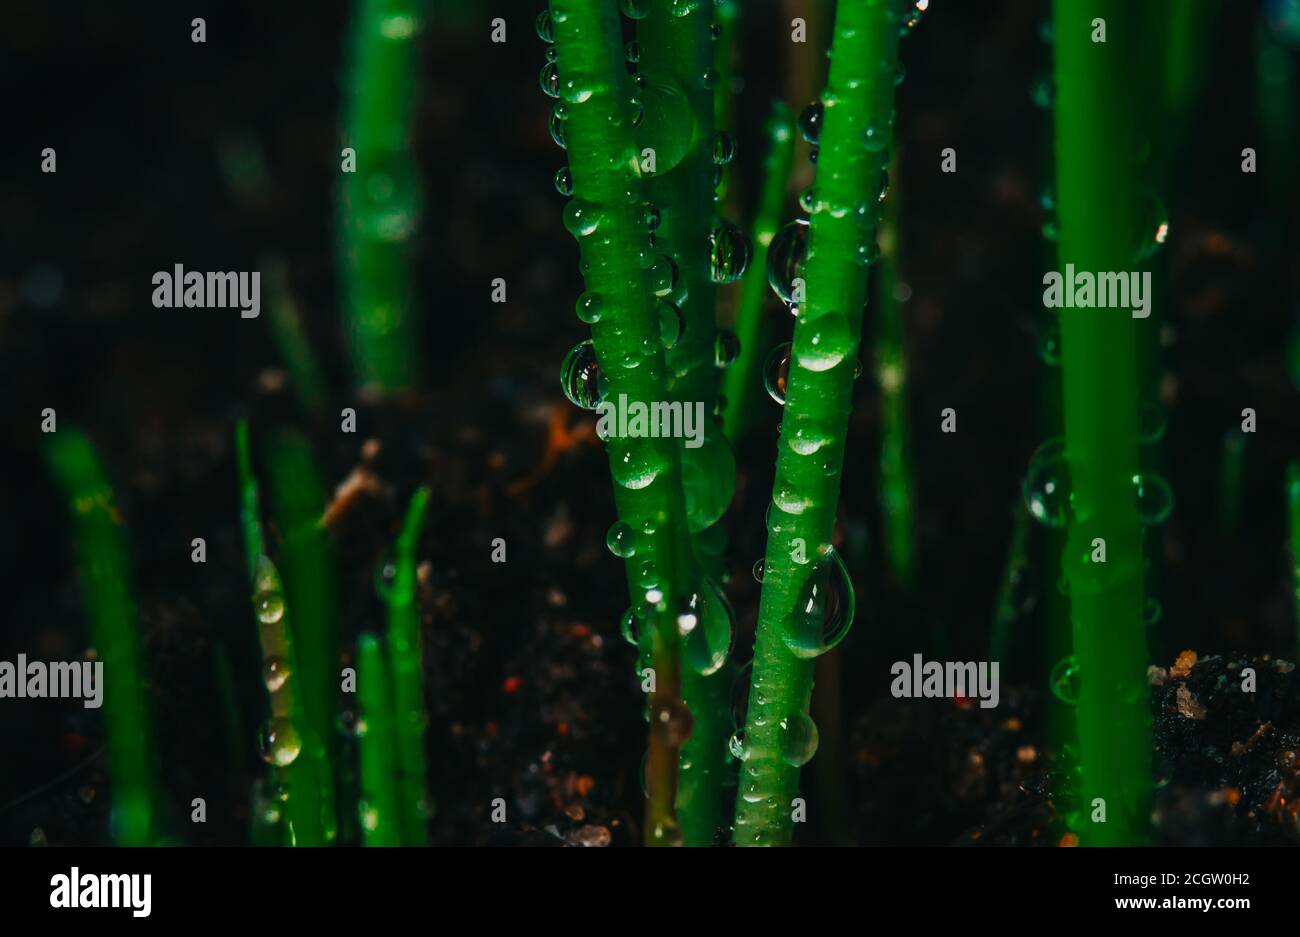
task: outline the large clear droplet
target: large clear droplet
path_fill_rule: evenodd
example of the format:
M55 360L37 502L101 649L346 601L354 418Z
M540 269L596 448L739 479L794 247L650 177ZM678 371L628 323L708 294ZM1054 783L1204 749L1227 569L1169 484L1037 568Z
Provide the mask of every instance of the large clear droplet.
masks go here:
M784 623L782 637L787 647L794 655L803 659L816 658L838 645L848 633L852 625L855 612L855 595L847 568L837 550L830 547L813 569L802 587L795 607Z
M712 580L705 579L698 591L689 596L678 613L677 623L682 642L684 660L699 674L707 676L717 672L725 664L733 643L735 630L735 613L722 591Z
M624 559L632 557L636 552L637 547L636 540L636 535L630 525L622 521L617 521L609 528L606 538L607 547L614 556Z
M852 343L847 317L834 311L812 320L802 327L798 335L799 343L797 358L800 366L818 372L829 370L839 364L850 352Z
M763 370L765 388L771 398L781 405L785 405L791 349L791 343L787 342L775 347L766 358Z
M782 757L789 764L796 767L804 765L815 755L819 741L819 734L814 721L808 714L800 711L791 714L780 721Z
M1050 687L1053 693L1060 701L1069 705L1077 705L1079 698L1081 685L1079 668L1076 659L1072 656L1067 656L1061 660L1053 667L1049 679Z
M287 661L278 657L270 657L263 662L263 680L268 692L275 693L283 687L291 675L292 671Z
M794 297L796 279L803 279L807 256L809 227L806 219L801 219L786 225L773 239L768 250L766 262L766 271L769 284L783 302L788 304L802 301L803 297Z
M561 385L566 397L575 405L584 409L595 410L604 398L608 382L598 364L593 345L589 339L574 346L566 355L561 366Z
M1132 480L1137 496L1137 506L1139 521L1145 526L1154 526L1163 523L1172 514L1174 499L1172 489L1161 476L1151 473L1142 473L1134 476Z
M752 249L748 238L740 228L731 222L722 221L710 233L710 273L712 281L716 283L731 283L742 277L749 265Z
M819 144L825 109L822 101L818 100L807 105L800 114L798 120L798 126L801 134L807 142L815 146Z
M273 718L263 726L259 747L261 756L266 763L281 767L288 766L295 761L301 750L301 741L291 720L284 718Z
M691 532L699 532L715 524L724 514L734 495L736 469L734 455L728 442L719 430L711 423L703 427L702 434L688 441L681 451L682 479L688 524Z

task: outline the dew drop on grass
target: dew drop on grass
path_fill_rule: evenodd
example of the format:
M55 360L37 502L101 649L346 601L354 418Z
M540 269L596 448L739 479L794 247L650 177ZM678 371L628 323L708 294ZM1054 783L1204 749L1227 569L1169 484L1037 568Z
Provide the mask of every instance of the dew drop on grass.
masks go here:
M741 762L747 761L750 753L748 746L746 744L745 732L741 729L733 733L728 741L728 751L732 757Z
M567 105L562 102L556 102L548 120L548 128L554 142L562 149L567 149L564 122L567 118Z
M797 657L804 659L816 658L837 646L849 632L853 622L855 611L855 596L848 570L838 552L829 547L825 555L821 557L801 588L795 608L784 622L782 637L788 649Z
M567 230L576 237L580 238L589 236L597 230L601 219L601 214L597 205L581 199L575 199L566 205L563 215L564 224Z
M558 58L558 49L553 46L549 46L545 51L545 60L548 62L557 62Z
M700 77L700 81L701 87L707 90L711 90L716 87L720 79L720 74L718 70L712 67L707 67Z
M814 721L809 715L800 711L792 714L781 720L780 727L782 731L782 756L786 763L797 767L806 764L815 755L819 741L819 734Z
M801 219L786 225L773 239L767 252L766 269L768 283L782 301L788 304L794 303L794 279L803 278L807 255L809 226L806 219Z
M539 77L539 84L544 93L550 97L557 99L560 95L560 83L558 67L555 62L548 62L542 67Z
M727 221L722 221L715 226L710 233L710 278L715 283L732 283L743 276L750 262L752 249L747 235L736 225Z
M660 299L657 303L659 313L661 346L665 349L672 349L680 339L685 327L685 320L682 311L674 304L666 300Z
M640 59L640 46L634 38L626 43L624 52L625 56L625 60L629 63L634 64L638 63Z
M301 750L301 741L291 721L285 718L272 718L263 727L259 745L261 756L266 763L281 767L288 766L295 761Z
M734 496L736 469L734 455L728 442L716 427L711 424L704 426L699 447L685 446L681 449L682 483L688 524L691 531L697 533L710 527L722 517Z
M657 297L662 298L671 295L677 286L679 278L677 263L670 255L660 254L648 271L648 280L651 291Z
M620 621L620 633L626 642L635 647L639 646L640 637L639 632L639 618L633 608L629 608L624 613Z
M845 359L852 343L847 317L834 312L829 312L808 323L801 331L798 358L799 365L811 371L820 372L831 369Z
M814 146L818 145L824 116L825 107L822 101L814 101L807 105L800 114L798 118L798 126L801 134L806 141Z
M739 340L732 332L725 330L719 330L715 339L714 358L715 365L720 368L728 368L738 359L741 350Z
M620 0L620 9L624 15L633 20L639 20L648 15L650 4L650 0Z
M276 588L258 590L254 598L256 617L261 624L272 625L281 621L285 613L285 603L283 593Z
M536 20L536 32L540 39L547 43L554 43L553 24L551 14L549 10L543 10L538 16Z
M713 139L712 156L713 164L721 166L731 163L736 154L737 146L735 136L725 130L715 132Z
M1056 663L1049 677L1049 682L1052 693L1062 702L1068 705L1074 705L1078 703L1081 685L1079 668L1076 659L1072 656L1067 656Z
M763 582L765 558L760 558L753 564L751 572L753 577L756 582L761 584Z
M869 124L864 128L862 136L863 145L866 150L873 153L877 153L883 150L888 146L890 138L890 131L888 126L874 122Z
M1132 480L1137 498L1137 508L1139 521L1146 526L1154 526L1162 523L1172 514L1173 504L1173 492L1169 485L1161 476L1151 473L1141 473L1133 476Z
M678 613L677 624L682 643L684 661L697 673L703 676L712 675L723 667L731 651L735 633L735 614L729 602L717 584L707 578L702 581L699 590L687 597Z
M270 657L263 663L263 680L268 692L275 693L283 687L291 675L291 669L286 660L276 657Z
M662 738L666 743L674 747L680 747L690 736L693 726L693 718L688 707L679 699L652 699L650 707L650 721L651 731Z
M654 482L665 467L659 450L639 446L627 449L611 457L611 473L618 484L631 490L644 489Z
M630 525L622 521L617 521L609 528L606 538L606 543L611 553L616 557L626 559L635 555L637 546L635 532Z
M607 389L607 379L599 367L592 342L586 340L577 344L566 354L561 367L561 386L566 397L578 407L589 410L595 410L603 399Z
M600 294L588 291L581 294L575 304L575 311L578 318L586 324L594 324L600 321L604 310L604 302Z
M800 208L806 213L811 214L815 206L815 186L809 186L800 193L799 200Z
M650 202L644 202L642 205L642 215L643 221L647 229L652 233L656 231L659 227L661 222L661 214L657 206Z
M1068 464L1065 458L1064 440L1058 437L1049 440L1039 446L1031 458L1022 486L1023 497L1030 514L1039 522L1048 527L1059 529L1065 527L1069 516L1071 484Z
M1138 439L1142 445L1151 445L1159 442L1164 436L1167 424L1167 420L1163 407L1157 402L1153 400L1147 400L1141 404L1139 412Z
M638 154L647 147L655 151L655 175L663 175L678 165L686 155L696 134L698 123L687 96L678 84L660 80L649 80L639 93L644 109L642 120L636 126L635 142Z
M567 165L557 170L554 179L554 184L557 192L563 196L568 197L572 196L574 192L574 186L571 171Z
M797 417L787 426L783 424L781 437L792 451L801 456L814 455L831 442L831 437L818 422L805 414Z
M791 343L787 342L775 347L769 354L765 361L763 371L765 388L773 400L782 405L786 403L786 397L791 348Z

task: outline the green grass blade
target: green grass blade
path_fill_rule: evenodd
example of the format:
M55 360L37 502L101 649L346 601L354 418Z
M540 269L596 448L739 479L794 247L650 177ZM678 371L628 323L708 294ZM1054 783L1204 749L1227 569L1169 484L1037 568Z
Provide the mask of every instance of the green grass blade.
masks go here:
M770 296L766 276L767 250L780 227L794 152L794 117L783 101L773 101L763 134L767 149L764 160L761 196L751 229L754 257L743 278L734 329L740 345L739 357L725 373L723 391L726 407L724 411L724 434L735 445L753 420L757 400L764 397L762 366L767 353L768 333L764 310Z
M1142 539L1133 480L1138 471L1137 415L1139 411L1138 326L1129 309L1062 309L1060 313L1065 436L1074 510L1062 566L1070 589L1073 645L1081 686L1076 707L1084 818L1099 816L1104 803L1105 823L1086 820L1080 836L1085 844L1130 844L1144 841L1151 786L1151 739L1143 610ZM1059 221L1058 264L1095 272L1139 270L1134 250L1142 222L1139 186L1130 148L1115 141L1138 140L1140 104L1131 90L1145 52L1135 10L1127 0L1056 0L1054 7L1056 101L1055 122L1056 189ZM1089 563L1095 537L1106 541L1106 583L1098 588L1099 564ZM1105 19L1107 42L1093 42L1094 19Z
M336 561L327 533L318 523L325 509L326 493L308 441L296 433L282 432L271 437L266 450L272 505L281 539L280 553L288 607L292 610L292 628L300 675L300 700L307 748L325 764L317 778L322 814L322 833L329 842L337 836L333 765L337 764L340 660Z
M141 653L137 610L132 596L127 545L113 493L96 452L87 437L78 430L66 428L51 436L45 452L49 467L68 504L82 574L81 583L90 623L90 640L103 666L103 717L107 739L110 787L112 799L111 834L117 845L154 845L161 831L161 798L146 689L146 673Z
M862 144L868 126L884 133L892 112L899 28L890 2L841 3L837 11L817 173L817 200L811 220L810 243L805 273L807 297L795 326L765 560L736 818L737 845L778 845L790 842L793 799L815 735L808 712L813 676L813 659L825 647L808 648L804 617L817 628L814 646L822 643L820 616L809 615L825 597L808 594L809 586L828 587L819 577L836 561L831 545L869 269L880 212L878 198L889 147L870 150Z
M287 369L293 388L307 411L317 418L323 414L327 399L325 380L313 348L304 328L299 307L290 289L288 274L284 261L277 256L264 261L262 265L268 288L268 306L272 335Z
M662 331L641 260L650 244L641 206L628 81L617 7L603 0L552 0L551 7L560 89L567 112L565 123L574 199L565 209L566 226L579 239L588 293L582 298L603 311L592 324L592 346L608 385L606 399L649 402L670 400L666 392L667 370L661 346ZM650 748L647 763L647 842L654 844L675 842L680 832L673 814L679 745L687 732L681 700L681 667L675 615L658 614L657 606L674 607L686 596L692 563L677 439L612 437L607 441L617 512L636 544L627 564L629 591L653 657L656 687L651 699Z
M418 32L424 16L424 4L418 0L356 0L352 23L352 72L347 94L346 133L342 145L356 150L356 172L342 172L340 241L345 317L349 325L353 371L358 388L369 394L388 394L408 389L417 382L417 329L412 298L412 277L407 253L421 213L422 191L409 140L418 85Z
M373 635L363 633L358 640L357 667L357 695L360 709L358 735L361 769L361 800L358 808L364 845L369 846L390 846L405 844L403 810L399 803L396 750L399 719L395 717L387 665L381 640ZM420 843L428 836L422 829Z
M396 755L395 759L399 771L400 835L403 845L426 845L431 805L427 788L424 739L427 720L419 608L417 602L417 552L429 506L430 490L422 486L412 498L395 548L394 577L385 597L388 610L387 648L393 689Z

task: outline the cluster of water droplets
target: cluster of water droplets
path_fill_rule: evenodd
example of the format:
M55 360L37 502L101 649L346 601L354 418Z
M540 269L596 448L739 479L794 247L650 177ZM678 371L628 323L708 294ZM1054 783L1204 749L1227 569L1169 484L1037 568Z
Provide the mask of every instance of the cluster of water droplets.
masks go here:
M1084 522L1091 516L1091 507L1079 499L1072 483L1070 462L1063 437L1055 437L1041 444L1032 456L1022 484L1023 499L1032 517L1045 526L1063 530L1071 521ZM1143 526L1155 526L1163 523L1172 512L1174 501L1172 490L1166 480L1158 473L1140 472L1131 477L1137 516ZM1148 444L1159 440L1163 435L1165 423L1163 411L1154 403L1140 409L1139 439Z

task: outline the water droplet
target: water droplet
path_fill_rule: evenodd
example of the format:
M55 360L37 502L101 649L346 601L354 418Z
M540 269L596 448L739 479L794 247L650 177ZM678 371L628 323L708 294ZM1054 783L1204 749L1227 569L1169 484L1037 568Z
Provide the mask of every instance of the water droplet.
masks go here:
M567 149L564 122L567 118L567 105L563 102L556 102L548 120L548 127L553 140L561 149Z
M589 236L597 230L600 220L600 209L595 205L582 199L574 199L565 206L563 217L565 227L576 237L580 238Z
M753 577L756 582L761 584L763 582L763 578L765 559L760 557L753 565L751 572Z
M890 141L890 130L888 126L873 122L868 124L864 129L862 135L864 148L870 152L877 153L885 149Z
M1161 476L1151 473L1141 473L1133 476L1132 480L1137 496L1137 506L1139 521L1145 526L1154 526L1162 523L1172 514L1173 504L1173 492L1169 485Z
M797 358L800 366L812 371L821 372L831 369L845 359L851 349L852 341L846 316L830 311L809 322L800 329L798 336L799 343Z
M730 164L736 155L737 146L735 137L729 131L721 130L714 134L712 151L714 164L720 166Z
M611 456L611 474L619 485L632 490L640 490L652 484L665 467L662 461L662 455L658 448L649 448L638 445Z
M1081 685L1079 668L1074 656L1068 656L1057 662L1052 670L1049 679L1052 692L1060 701L1069 705L1077 705L1079 698Z
M774 401L782 405L786 403L786 396L791 347L791 343L787 342L775 347L769 354L765 362L763 370L765 388Z
M618 558L626 559L636 554L636 535L630 525L622 521L617 521L609 528L606 538L606 543L611 553Z
M554 43L554 38L553 25L550 10L543 10L538 16L536 20L536 32L540 39L547 43Z
M1167 423L1166 417L1163 407L1157 402L1153 400L1147 400L1140 405L1138 433L1139 442L1144 445L1149 445L1159 442L1165 434Z
M639 20L644 18L648 14L650 6L649 0L620 0L620 8L624 15L633 20Z
M735 614L729 602L719 587L712 580L705 578L699 589L685 600L677 616L677 623L683 646L683 658L694 671L704 676L714 674L725 664L733 644L735 632Z
M628 608L624 613L620 621L620 632L625 641L635 647L639 645L640 638L639 631L640 624L638 616L633 608Z
M821 424L806 414L800 414L792 421L787 417L782 426L781 437L792 451L799 455L806 456L814 455L831 442L831 437Z
M819 741L819 734L814 721L807 713L796 712L781 720L780 725L782 732L782 757L789 764L796 767L804 765L815 755Z
M722 221L710 232L710 276L714 283L729 283L734 282L742 277L748 267L751 256L751 246L748 238L738 226L730 222Z
M635 64L639 62L640 58L640 47L638 42L634 39L627 42L625 46L625 58L628 63Z
M292 764L299 755L301 748L301 741L292 722L286 718L273 718L263 726L259 747L263 760L269 764L283 767Z
M661 214L657 206L650 202L644 202L642 206L642 215L645 226L652 233L658 229L661 223Z
M744 730L737 730L730 738L728 742L728 749L731 755L737 760L743 762L747 760L749 756L749 750L746 744Z
M659 311L661 338L661 344L664 349L672 349L679 340L685 328L685 318L679 307L669 301L660 299L657 303Z
M578 318L586 324L594 324L600 321L603 314L604 302L600 294L588 291L581 294L575 304L575 311Z
M256 617L261 624L268 625L276 624L283 619L285 612L285 603L282 591L278 588L259 591L254 598L254 603L256 611Z
M560 95L560 83L558 67L555 62L547 62L543 67L539 75L539 84L544 93L550 97L557 99Z
M592 97L593 91L591 87L573 78L561 80L560 87L561 94L565 101L575 104L583 103Z
M782 637L787 647L797 658L810 659L820 656L838 645L848 633L852 625L855 611L855 594L847 568L838 552L828 547L802 586L796 606L785 620Z
M798 126L801 134L806 141L815 146L819 144L820 133L824 117L824 104L820 101L814 101L806 106L800 114L798 120Z
M711 90L715 88L720 78L720 74L717 69L708 66L700 77L701 86L707 90Z
M574 346L566 355L561 365L561 385L566 397L577 406L584 409L595 410L603 399L607 390L607 380L599 367L592 342L586 340Z
M800 208L805 212L811 214L815 206L815 186L809 186L800 193L799 200Z
M648 271L648 282L651 290L654 295L661 298L671 295L676 288L679 278L678 267L673 258L665 254L659 256Z
M291 675L292 671L287 661L277 657L270 657L263 663L263 681L268 691L272 693L276 692L282 688Z
M574 189L572 176L570 168L567 165L557 170L554 179L554 184L557 192L563 196L568 197L573 195Z
M1025 478L1022 484L1022 492L1027 507L1034 518L1046 526L1059 529L1065 527L1069 518L1071 489L1069 468L1065 456L1064 440L1058 437L1051 439L1040 445L1031 458Z
M740 353L740 341L732 332L725 330L719 330L715 339L714 360L715 365L720 368L728 368L735 362Z
M1060 339L1060 329L1056 323L1050 323L1039 336L1038 351L1040 359L1047 365L1053 367L1059 366L1061 358Z
M545 58L547 62L557 62L558 58L558 49L553 46L548 46L545 51Z
M803 278L807 255L809 226L805 218L786 225L773 239L767 252L766 271L769 284L783 302L790 304L801 300L794 299L795 279Z

